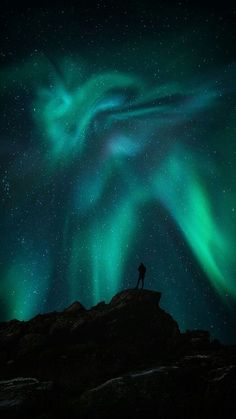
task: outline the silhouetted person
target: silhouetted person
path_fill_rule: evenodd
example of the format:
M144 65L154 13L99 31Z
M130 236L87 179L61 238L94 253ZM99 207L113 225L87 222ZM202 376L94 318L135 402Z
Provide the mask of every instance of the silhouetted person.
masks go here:
M139 272L139 276L137 284L136 289L138 289L140 281L142 282L142 284L141 288L143 289L144 285L144 279L146 271L146 268L142 262L139 266L138 270Z

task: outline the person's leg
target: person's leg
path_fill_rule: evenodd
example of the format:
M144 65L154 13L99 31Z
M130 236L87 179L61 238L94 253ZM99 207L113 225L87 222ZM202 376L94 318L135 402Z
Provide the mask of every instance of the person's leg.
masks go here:
M142 277L142 290L144 287L144 277Z
M136 289L138 289L141 277L139 274L138 281L136 287Z

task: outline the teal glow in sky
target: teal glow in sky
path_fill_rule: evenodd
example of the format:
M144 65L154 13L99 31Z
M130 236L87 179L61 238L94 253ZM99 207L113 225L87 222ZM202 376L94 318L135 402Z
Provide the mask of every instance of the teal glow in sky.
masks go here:
M146 287L163 291L162 303L177 319L182 327L212 328L216 336L231 339L229 319L235 309L236 287L236 264L234 255L236 231L236 213L235 84L236 68L233 60L225 63L212 49L212 42L209 35L203 47L194 32L190 35L183 31L167 35L161 42L145 38L137 45L133 38L113 49L107 40L107 51L99 52L99 56L84 52L74 45L70 53L39 50L3 67L0 74L3 81L1 93L5 106L1 147L2 175L2 236L0 293L2 297L1 317L27 319L40 312L62 308L76 299L89 306L103 300L107 301L122 288L136 286L138 264L142 261L147 265ZM198 29L205 35L211 31L203 27ZM222 331L222 324L229 326L228 332Z

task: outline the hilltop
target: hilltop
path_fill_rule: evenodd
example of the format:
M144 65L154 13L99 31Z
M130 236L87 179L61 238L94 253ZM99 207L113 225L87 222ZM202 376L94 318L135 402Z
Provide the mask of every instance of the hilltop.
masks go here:
M216 341L212 341L208 331L198 330L181 333L177 323L172 316L160 307L161 292L146 290L124 290L113 297L110 303L101 302L87 311L78 300L64 311L40 314L28 321L14 320L0 324L0 410L1 418L19 418L23 416L38 419L63 418L120 418L121 414L134 418L152 417L165 418L236 418L236 409L234 401L236 394L236 348L232 346L225 346Z

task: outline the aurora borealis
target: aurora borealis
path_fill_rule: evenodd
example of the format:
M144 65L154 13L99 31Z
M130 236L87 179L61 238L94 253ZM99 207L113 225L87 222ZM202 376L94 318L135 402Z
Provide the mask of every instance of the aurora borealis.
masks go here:
M2 319L27 319L41 312L62 309L76 299L88 306L109 299L122 288L136 286L137 268L141 260L147 267L146 287L162 291L162 306L176 318L182 328L207 328L215 336L227 341L235 341L236 311L236 261L235 256L236 234L236 149L235 144L236 122L236 68L229 11L216 10L195 16L197 10L184 3L172 10L159 8L143 13L140 3L135 7L132 1L121 22L105 5L101 14L92 5L82 11L74 8L44 9L6 10L3 18L7 21L5 42L2 46L1 87L1 101L4 109L1 116L1 264L0 290ZM17 29L25 43L16 40ZM90 27L85 18L90 18Z

